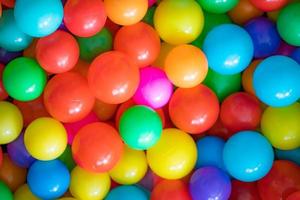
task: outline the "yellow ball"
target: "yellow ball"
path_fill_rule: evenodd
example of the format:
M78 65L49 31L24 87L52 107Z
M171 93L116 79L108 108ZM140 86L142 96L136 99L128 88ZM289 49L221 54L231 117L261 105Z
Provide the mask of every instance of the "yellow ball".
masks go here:
M116 182L120 184L126 184L124 185L134 184L140 181L145 175L147 171L147 162L146 157L144 151L142 151L134 150L126 146L124 150L124 152L121 159L117 164L109 173L111 178Z
M178 129L173 128L169 129L164 129L162 135L161 139L151 148L147 150L147 157L148 163L153 172L163 178L168 179L179 179L187 175L191 172L195 165L197 157L197 150L196 145L194 141L191 136L184 132Z
M14 200L38 200L40 199L33 194L32 193L29 188L27 184L23 184L25 185L20 186L16 191L14 194Z
M160 3L155 12L154 17L154 25L161 38L166 42L172 44L176 45L189 43L195 40L200 34L203 28L204 22L204 16L201 8L196 1L192 0L165 0Z
M300 147L300 106L299 102L294 104L286 107L275 108L273 107L269 107L264 111L261 122L261 128L262 132L269 140L272 145L276 148L283 150L289 150Z
M25 146L29 153L35 158L39 160L52 160L60 156L64 151L67 145L67 134L63 124L53 118L43 117L37 119L30 123L25 132L24 139Z
M73 196L78 199L91 200L97 200L102 199L106 196L109 191L111 183L108 173L95 173L87 171L77 166L72 170L71 175L70 191Z
M23 127L23 120L22 115L20 111L16 106L11 103L4 101L0 101L0 145L3 144L7 144L11 142L16 139L19 135Z

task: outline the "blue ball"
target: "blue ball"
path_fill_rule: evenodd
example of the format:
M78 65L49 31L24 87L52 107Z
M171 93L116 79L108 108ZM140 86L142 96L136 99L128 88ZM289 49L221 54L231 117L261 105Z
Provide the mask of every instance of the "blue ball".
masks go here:
M124 185L115 188L109 192L109 193L105 199L106 200L122 200L147 200L149 199L147 194L140 188L136 186L132 185Z
M253 84L256 95L261 101L270 106L275 107L281 107L290 105L297 101L300 97L300 66L297 62L290 58L285 56L278 56L269 57L261 62L257 67L253 75Z
M210 166L217 167L225 171L226 170L224 165L223 158L223 149L225 144L224 140L218 137L212 136L205 136L197 141L197 149L198 155L197 159L196 168L204 167L206 166Z
M289 150L285 150L275 149L275 154L278 159L283 160L288 160L293 162L299 165L300 165L300 148L296 148L296 149Z
M27 34L34 37L43 37L49 35L58 29L62 21L63 17L63 6L61 0L17 0L15 4L14 13L17 24L22 31Z
M67 190L69 186L70 182L70 176L69 172L67 168L61 161L57 160L52 160L50 161L37 161L33 163L29 169L27 176L27 182L29 187L33 194L42 199L48 200L49 199L55 199L61 197Z
M260 179L264 177L270 170L272 166L274 158L274 154L272 146L269 142L264 136L257 132L253 131L241 131L229 138L224 147L223 156L224 163L228 173L233 177L241 181L248 182L252 182Z
M280 45L281 40L279 35L277 31L276 24L272 21L269 19L265 17L260 17L252 19L245 26L246 31L249 33L252 39L254 46L254 57L257 58L263 58L272 55L276 52Z
M292 52L291 56L300 66L300 47L298 48L297 48Z
M203 50L207 57L210 68L217 72L221 74L235 74L240 72L244 70L250 63L253 57L254 49L251 37L244 29L236 25L230 24L224 24L216 27L211 30L207 35L204 41Z
M32 41L32 37L22 32L20 28L17 25L14 16L13 9L8 9L10 10L4 10L3 13L2 17L0 17L0 46L8 51L20 51L25 49L30 45Z

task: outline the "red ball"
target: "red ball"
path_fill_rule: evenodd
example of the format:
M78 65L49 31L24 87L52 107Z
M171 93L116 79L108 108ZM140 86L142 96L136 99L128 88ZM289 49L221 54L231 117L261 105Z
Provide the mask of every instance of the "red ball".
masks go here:
M81 167L86 170L97 173L106 172L113 168L120 159L122 155L123 151L123 144L120 136L116 130L111 126L105 123L99 122L95 122L97 123L92 123L85 126L79 130L74 139L72 145L72 149L73 157L76 163Z
M300 200L300 191L296 191L298 192L295 192L288 196L289 197L285 199L288 200Z
M242 182L237 180L233 180L232 183L232 188L231 193L230 200L261 200L258 193L257 184L256 182Z
M43 69L50 73L61 73L66 72L72 69L76 64L79 58L79 47L75 38L69 33L59 30L48 36L42 38L38 40L36 48L36 57L39 63Z
M280 9L288 3L288 0L250 0L251 3L257 8L261 10L266 12L278 10Z
M78 121L82 119L89 114L92 110L94 105L95 99L89 89L88 84L85 78L79 74L74 72L66 72L55 76L50 80L46 86L44 93L44 103L46 108L50 115L60 121L65 123L70 122L74 122Z
M192 88L178 88L173 94L169 103L169 114L171 119L175 126L184 131L191 134L197 134L202 133L206 131L213 126L218 118L219 112L219 103L217 97L212 90L205 86L201 84L197 86Z
M226 140L234 134L228 130L223 124L220 119L220 116L217 121L215 123L206 133L208 135L220 137L224 139L225 140Z
M243 92L239 92L231 95L226 98L223 102L221 106L220 115L221 120L223 124L228 130L232 132L236 132L246 130L255 130L257 127L259 125L262 113L262 110L260 106L260 102L253 96L247 93Z
M181 180L163 180L157 184L154 188L151 194L151 200L192 200L191 196L190 196L187 184L185 183Z

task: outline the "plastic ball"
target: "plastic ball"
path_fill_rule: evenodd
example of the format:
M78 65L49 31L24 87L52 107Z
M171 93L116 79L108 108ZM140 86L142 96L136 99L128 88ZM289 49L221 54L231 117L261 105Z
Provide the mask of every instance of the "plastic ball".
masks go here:
M52 118L42 117L44 118L39 118L35 120L26 128L24 136L24 143L27 150L31 156L39 160L52 160L60 156L64 151L67 145L67 137L66 132L62 124L58 121Z
M175 126L188 133L193 134L197 134L202 133L206 131L214 125L218 118L219 112L219 104L218 100L216 96L209 88L201 84L197 86L192 88L178 88L173 94L169 103L169 114L171 119Z
M69 186L70 182L70 175L68 170L62 162L58 160L52 160L50 161L37 161L33 163L29 169L27 176L27 183L29 187L33 194L42 199L54 199L59 197L63 195L67 190Z
M80 129L80 130L76 135L73 141L72 145L72 149L73 157L78 166L86 170L93 172L104 172L108 171L113 168L122 157L123 149L123 144L121 139L117 131L111 126L105 123L100 122L96 122L87 125Z
M206 37L203 44L203 50L208 60L208 64L212 70L222 74L233 74L238 73L244 70L250 63L253 57L254 49L252 40L249 34L242 28L236 25L230 24L224 24L216 27L209 32Z
M261 200L261 199L259 195L256 182L244 182L236 180L233 180L232 183L232 188L231 193L230 200L241 200L245 199L250 200Z
M148 5L148 1L146 0L104 0L105 9L110 20L117 24L125 26L132 25L142 20L145 15L147 11Z
M15 199L13 197L13 195L11 191L7 185L1 180L0 181L0 196L1 200L11 200Z
M296 3L292 3L283 8L279 15L277 22L277 28L280 35L283 39L284 40L288 43L295 46L300 46L300 11L299 13L300 7L300 2Z
M242 84L244 91L250 94L255 96L256 95L254 90L253 81L253 76L254 72L258 65L262 60L253 60L251 64L243 71L242 76Z
M132 149L126 146L124 149L124 152L120 160L109 172L110 177L116 182L120 184L128 185L130 184L134 184L140 181L145 175L148 167L146 157L144 152Z
M254 6L263 11L267 12L272 11L279 10L283 7L288 3L288 0L270 0L272 1L268 0L250 0L250 1Z
M70 145L67 145L66 149L65 150L58 158L58 160L59 160L65 164L65 165L68 169L70 172L76 165L76 164L74 160L73 161L72 151Z
M88 115L92 110L94 105L95 99L92 93L89 88L87 80L79 74L74 72L66 72L55 76L48 82L44 92L44 100L45 106L50 115L62 122L69 123L78 121L82 119Z
M241 181L250 182L258 180L264 177L270 170L272 166L274 158L274 153L271 145L267 139L259 133L254 131L241 131L230 137L225 144L223 152L223 158L225 166L229 174L235 178Z
M204 167L195 171L192 176L190 180L189 189L193 200L203 200L212 199L225 200L229 199L230 194L231 190L231 184L229 176L224 172L220 169L216 167Z
M3 74L3 84L5 89L9 95L13 98L17 100L24 101L30 101L35 99L39 97L42 93L46 84L46 74L37 62L31 58L21 57L22 58L17 58L10 62L5 68Z
M64 7L64 23L68 30L75 35L81 37L90 37L97 34L104 26L107 17L103 1L97 0L68 0Z
M274 54L279 55L290 56L296 48L295 46L290 45L283 41L281 41L281 43L276 53Z
M63 17L63 6L60 0L42 0L44 1L36 0L17 0L14 9L14 14L16 22L19 28L25 33L31 36L36 37L43 37L51 34L58 28L62 21Z
M192 45L180 45L173 48L169 53L165 61L164 69L168 77L173 84L178 87L185 88L189 88L194 87L201 83L205 78L207 74L208 70L208 65L206 57L204 53L198 48Z
M282 160L287 160L291 161L300 166L300 148L294 148L296 149L286 150L275 149L275 154L277 159Z
M18 57L22 56L22 51L12 52L8 51L5 49L0 47L0 62L4 64L6 64L10 62L12 60Z
M138 86L140 78L139 77L139 72L138 68L134 62L129 56L117 51L111 51L102 54L94 59L89 69L88 74L88 82L91 90L96 97L98 99L106 103L113 104L117 104L122 103L130 99L134 94Z
M106 197L105 200L121 200L119 199L126 200L147 200L149 199L145 191L143 191L140 187L132 185L127 185L129 186L124 185L122 186L117 187L113 189L112 189Z
M295 49L291 55L291 56L300 66L300 47L296 49Z
M300 68L297 62L290 58L285 56L271 56L261 62L257 67L254 73L253 78L253 82L254 88L256 95L261 101L270 106L277 107L287 106L292 104L298 100L300 96L300 88L299 84L300 72ZM285 66L283 71L282 66Z
M156 8L156 6L151 6L153 7L149 7L146 14L145 15L142 21L152 26L153 28L154 24L154 15Z
M16 24L14 15L13 10L9 9L10 10L5 10L0 18L0 46L5 49L9 51L19 51L23 50L29 46L32 41L32 37L22 32Z
M113 118L118 108L118 104L108 104L103 102L99 100L96 100L93 110L101 122L102 121L107 121Z
M290 195L285 199L287 200L296 200L300 199L300 191L296 191L298 192L295 192Z
M188 185L181 180L162 180L155 186L151 194L151 200L192 200L192 198L189 193L188 186Z
M90 200L103 199L109 191L111 183L109 175L106 173L95 173L87 171L77 166L78 167L75 167L71 173L71 176L70 191L73 196L78 199Z
M161 45L159 54L157 58L152 65L158 67L162 69L164 69L165 61L169 53L175 46L176 45L172 45L165 42L162 42Z
M36 56L39 63L43 69L50 73L61 73L69 71L74 67L78 60L79 56L79 47L74 37L69 33L59 30L46 37L39 39L36 46Z
M201 8L196 1L192 0L181 1L167 0L163 0L158 6L155 12L154 17L154 22L155 28L162 39L166 42L173 45L184 44L189 43L195 40L200 34L203 28L204 24L204 18L203 13Z
M147 150L147 157L148 163L153 172L159 176L166 179L178 179L182 178L190 173L194 167L196 163L197 155L197 150L196 145L191 136L184 132L178 129L170 128L172 129L164 129L160 140L151 148Z
M11 142L17 138L21 132L21 131L23 127L23 120L22 115L19 109L14 105L8 102L2 101L0 101L0 113L6 113L1 115L0 116L0 144L7 144Z
M27 184L23 184L25 185L20 186L16 191L14 194L14 200L38 200L40 199L33 194L32 193L29 188Z
M155 30L149 25L143 22L140 22L133 25L127 26L120 28L115 37L114 42L114 49L118 51L122 52L128 55L132 58L134 62L136 62L139 67L144 67L149 65L153 63L159 54L160 48L160 40L159 36Z
M216 0L197 0L203 9L209 12L214 13L225 13L232 9L233 8L237 5L239 1L237 0L226 0L222 1Z
M261 121L261 128L262 132L269 140L272 145L276 148L283 150L289 150L300 147L300 126L299 122L300 118L300 106L299 102L289 106L278 108L272 107L268 107L264 112Z
M23 54L24 57L32 58L36 58L36 46L39 39L37 38L35 38L31 43L28 48L24 49Z

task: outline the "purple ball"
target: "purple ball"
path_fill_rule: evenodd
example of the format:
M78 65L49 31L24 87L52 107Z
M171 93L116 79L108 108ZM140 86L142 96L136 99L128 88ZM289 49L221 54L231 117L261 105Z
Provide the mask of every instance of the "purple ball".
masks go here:
M22 56L22 51L14 52L10 52L0 47L0 63L6 64L10 62L12 60L18 57Z
M280 46L275 54L275 55L279 55L290 56L296 48L296 47L290 45L283 41L282 40Z
M9 156L14 163L19 166L24 168L28 168L35 160L28 152L25 147L24 142L24 133L22 132L17 139L7 145L7 151Z
M204 168L200 168L194 172L191 178L189 186L190 193L192 197L193 200L205 200L212 199L225 200L229 199L229 198L231 191L231 182L229 177L225 172L218 168L214 167L202 167Z

